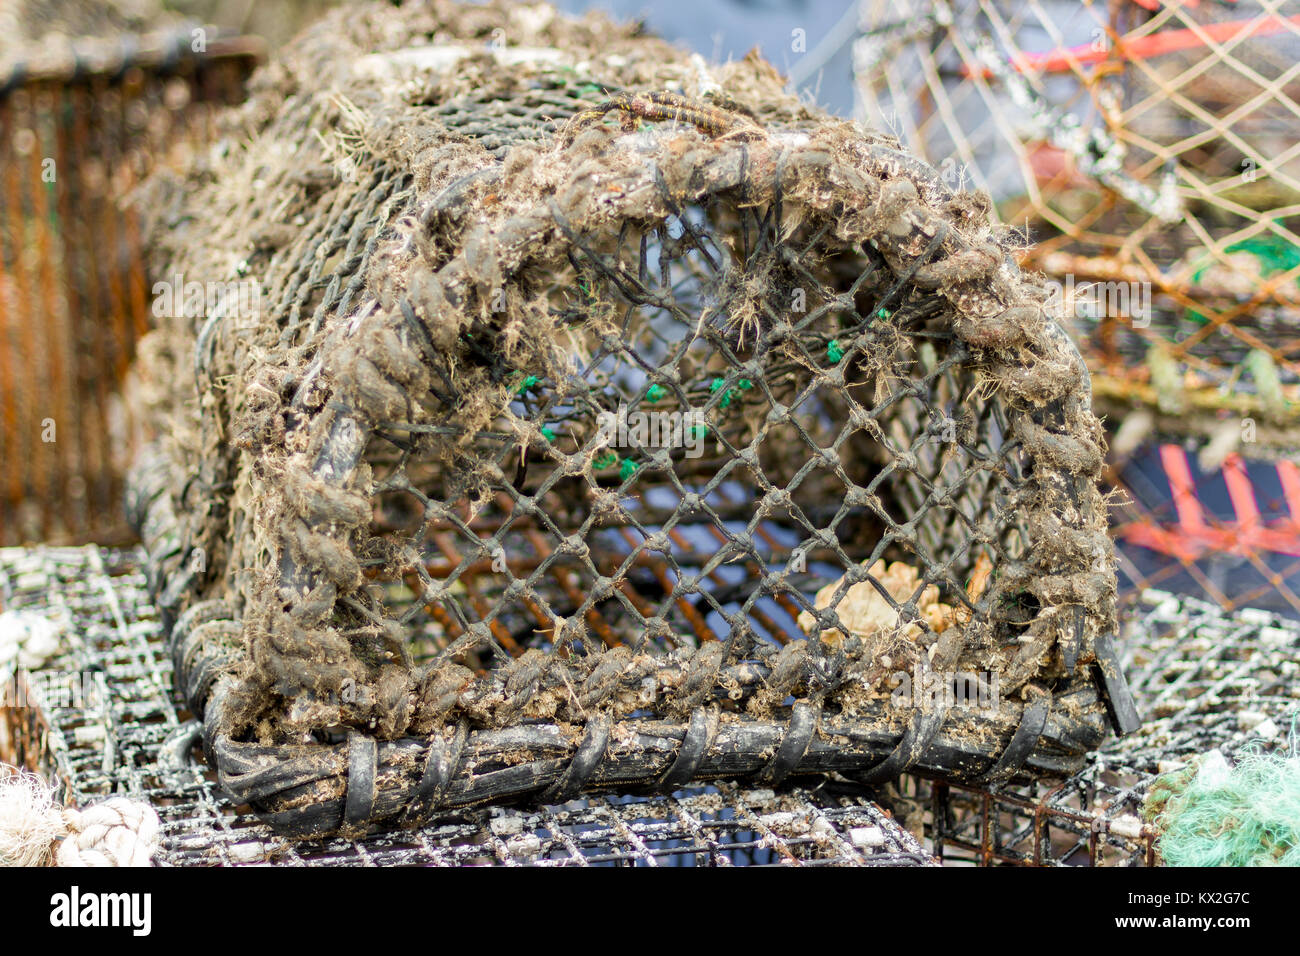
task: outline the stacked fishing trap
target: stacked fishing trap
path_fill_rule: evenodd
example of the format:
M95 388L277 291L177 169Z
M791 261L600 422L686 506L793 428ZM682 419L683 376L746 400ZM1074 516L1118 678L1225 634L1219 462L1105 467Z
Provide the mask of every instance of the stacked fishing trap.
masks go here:
M933 851L943 859L1035 865L1154 865L1162 860L1161 827L1150 811L1153 800L1197 763L1223 758L1239 766L1253 750L1294 758L1300 647L1300 624L1291 618L1248 607L1228 612L1214 603L1154 590L1124 593L1121 633L1117 641L1129 685L1144 720L1140 731L1106 743L1067 781L1042 780L995 790L940 782L916 782L917 798L927 801L926 829ZM1277 815L1280 834L1292 827L1285 800L1270 799L1263 790L1240 787L1241 811L1230 807L1206 829L1226 847L1236 841L1233 832L1254 812Z
M182 180L158 180L149 208L157 272L239 289L164 319L142 346L139 395L158 441L134 469L131 496L182 689L225 788L285 833L312 834L423 820L447 808L527 797L553 804L596 789L671 791L693 781L743 777L769 786L796 774L839 772L868 785L912 771L987 784L1073 771L1109 731L1137 723L1113 650L1115 574L1098 480L1103 455L1084 362L1043 308L1049 290L1020 273L985 197L956 191L891 138L827 116L787 94L777 73L755 56L720 68L598 17L567 21L546 7L356 6L324 18L253 79L251 100L226 118L226 137Z
M1292 458L1300 448L1300 239L1295 213L1300 167L1294 134L1300 91L1294 68L1300 49L1300 11L1293 3L1262 0L1193 3L966 0L867 0L854 56L863 117L894 130L911 150L940 167L951 183L968 182L990 191L1004 216L1034 241L1023 262L1055 280L1054 308L1079 341L1093 373L1096 408L1116 425L1132 422L1124 446L1150 434L1214 438L1216 461L1235 448L1255 458Z

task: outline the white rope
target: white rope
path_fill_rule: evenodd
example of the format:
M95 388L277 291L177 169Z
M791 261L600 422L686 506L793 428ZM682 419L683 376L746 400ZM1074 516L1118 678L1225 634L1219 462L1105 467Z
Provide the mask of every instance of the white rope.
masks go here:
M158 815L149 804L118 797L91 806L81 811L65 811L64 815L70 833L61 843L55 855L58 866L119 867L145 867L150 865L152 856L157 848L160 826Z
M149 866L158 844L160 824L157 814L148 804L121 797L115 797L80 810L59 807L54 801L53 790L36 775L0 764L0 866L39 866L53 859L57 866L130 867Z
M22 610L7 610L0 613L0 675L10 675L17 670L34 670L39 668L59 650L62 627L59 622L39 613Z
M61 814L55 810L50 790L40 778L33 774L20 772L0 763L0 866L36 866L44 864L48 860L53 843L66 831Z

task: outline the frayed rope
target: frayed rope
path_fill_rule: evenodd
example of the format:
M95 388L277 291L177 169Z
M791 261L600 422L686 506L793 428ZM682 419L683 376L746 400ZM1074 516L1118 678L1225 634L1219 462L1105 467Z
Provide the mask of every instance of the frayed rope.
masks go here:
M43 866L52 861L59 866L122 867L149 866L158 844L160 821L155 811L147 804L118 796L79 810L60 807L55 802L53 789L35 774L0 764L0 866Z
M1253 743L1238 754L1232 766L1218 749L1197 758L1193 766L1161 776L1153 783L1144 806L1144 815L1160 830L1159 851L1168 866L1300 866L1300 767L1296 723L1293 719L1287 754L1266 753Z
M62 621L35 612L24 610L7 610L0 613L0 674L11 674L17 670L34 670L41 667L60 650L60 639L66 628Z

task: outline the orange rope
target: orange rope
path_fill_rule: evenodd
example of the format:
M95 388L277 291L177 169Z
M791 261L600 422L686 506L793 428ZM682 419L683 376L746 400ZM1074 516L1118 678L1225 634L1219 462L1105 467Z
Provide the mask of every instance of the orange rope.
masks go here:
M1114 49L1096 50L1091 43L1068 48L1060 48L1044 53L1017 52L1010 58L1011 64L1018 72L1067 72L1077 64L1099 63L1108 59L1114 54L1123 59L1134 60L1147 59L1183 50L1252 37L1273 35L1287 29L1289 23L1300 27L1300 14L1285 18L1271 15L1255 18L1203 25L1199 27L1164 31L1131 39L1118 38ZM966 64L961 72L968 77L975 72ZM993 77L992 71L986 69L981 72L986 80Z

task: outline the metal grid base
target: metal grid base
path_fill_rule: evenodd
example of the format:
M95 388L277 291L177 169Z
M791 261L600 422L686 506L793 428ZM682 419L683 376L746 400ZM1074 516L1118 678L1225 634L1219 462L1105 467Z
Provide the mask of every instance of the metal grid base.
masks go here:
M496 808L456 813L420 830L374 833L361 839L295 843L279 837L221 794L211 771L195 755L198 727L175 701L157 614L148 599L145 580L131 552L86 549L0 549L0 599L5 609L33 608L69 622L66 652L35 674L8 681L7 693L17 696L0 709L0 757L36 769L60 784L66 801L80 806L117 792L149 800L163 820L163 841L156 861L164 865L276 863L321 866L380 865L932 865L934 861L899 823L861 793L799 788L777 792L731 785L685 790L670 797L594 797L556 807Z
M1158 862L1155 831L1138 821L1142 803L1155 777L1217 747L1228 757L1253 740L1278 749L1286 746L1286 732L1300 703L1300 621L1251 608L1228 612L1214 604L1150 589L1135 597L1123 618L1122 653L1125 671L1144 723L1136 734L1112 740L1090 757L1086 767L1070 779L991 791L912 779L905 782L899 812L923 812L932 850L946 863L1058 865L1152 865Z
M1145 722L1138 734L1112 741L1092 756L1085 770L1066 780L989 790L905 777L887 815L860 790L827 785L776 792L735 786L690 789L668 797L597 797L556 807L496 808L456 813L424 829L307 843L281 839L221 794L209 769L193 755L198 728L175 702L157 618L131 553L88 549L0 549L0 600L5 608L36 608L71 623L68 652L5 693L25 695L26 707L0 707L0 757L31 766L61 784L67 800L78 806L117 792L149 799L165 822L161 864L200 865L272 862L301 865L716 865L783 864L928 865L931 851L947 864L1148 865L1158 862L1153 831L1136 820L1153 777L1215 747L1229 755L1270 730L1279 746L1300 700L1300 622L1256 610L1227 611L1195 599L1150 590L1132 600L1122 638L1124 665ZM925 823L925 848L900 826L897 817Z

